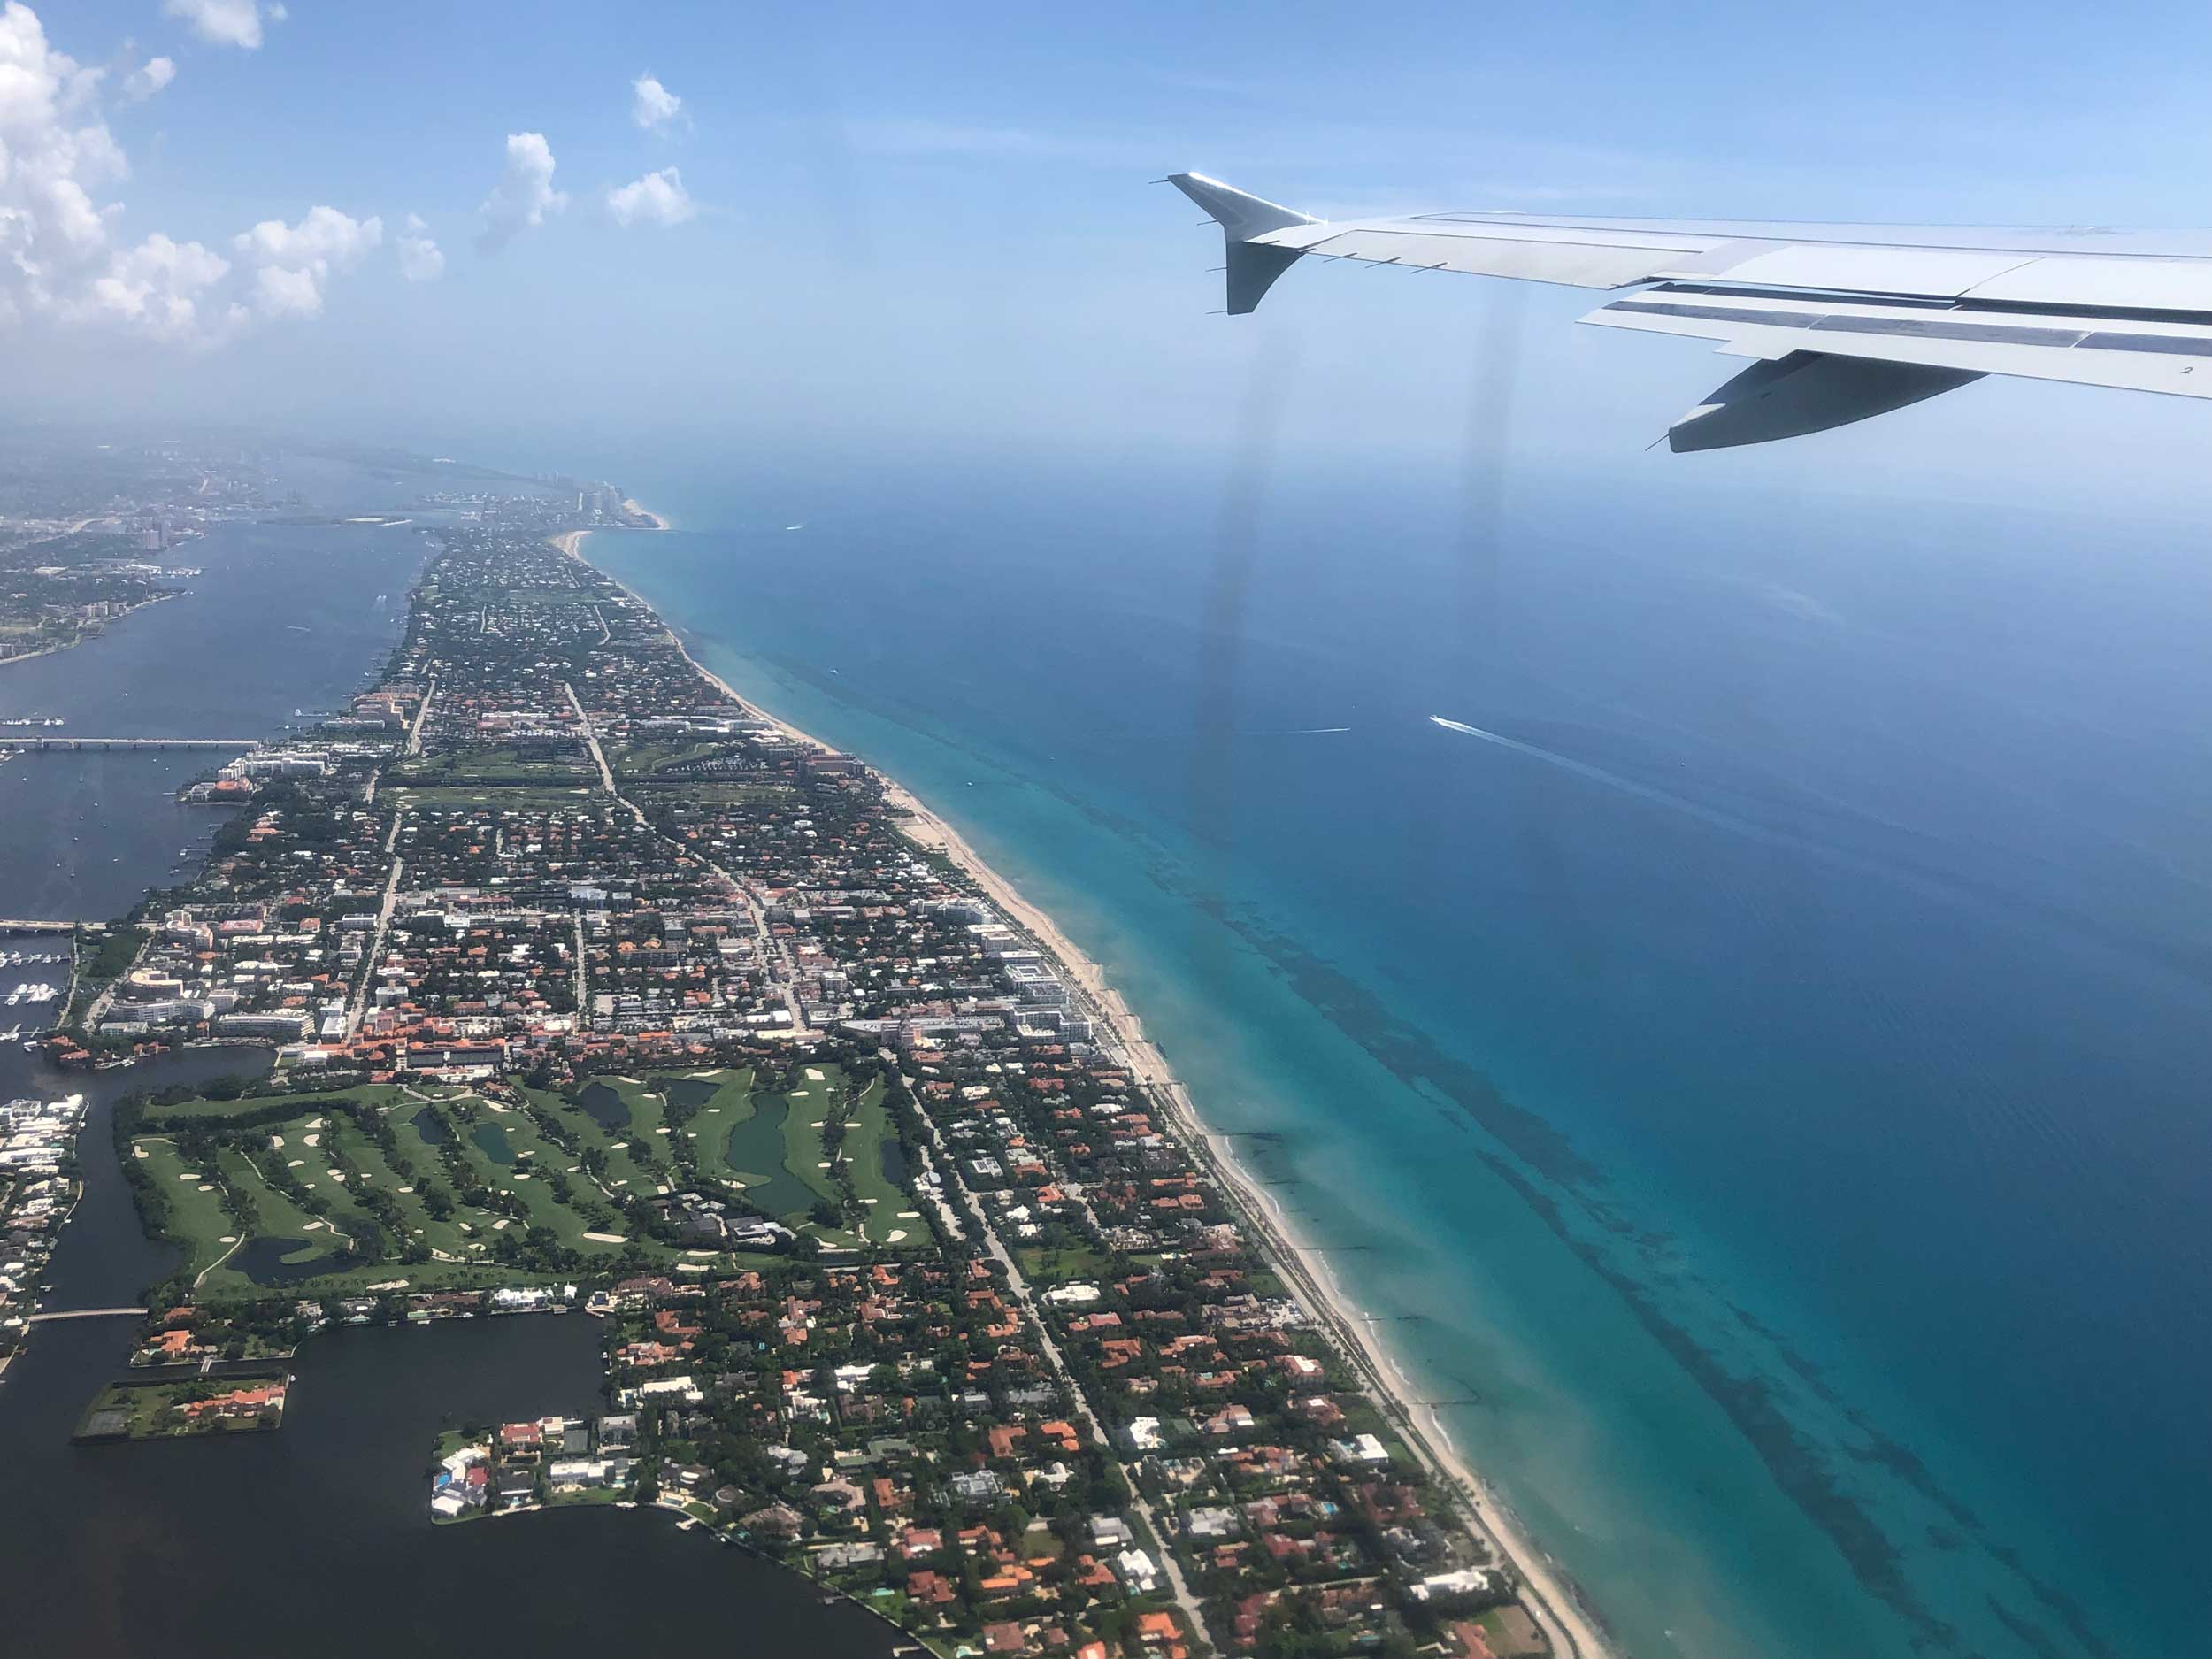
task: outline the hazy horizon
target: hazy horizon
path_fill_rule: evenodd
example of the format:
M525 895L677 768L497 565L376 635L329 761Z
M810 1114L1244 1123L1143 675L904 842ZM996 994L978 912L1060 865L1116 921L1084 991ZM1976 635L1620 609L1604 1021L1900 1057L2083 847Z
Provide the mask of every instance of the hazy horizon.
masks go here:
M2174 11L2160 30L2098 32L2055 64L2039 29L1990 31L1894 6L1778 29L1766 13L1732 4L1702 32L1585 4L1506 18L1437 8L1388 17L1140 7L1106 26L1010 8L964 11L956 24L878 5L803 19L551 7L273 7L255 0L104 0L67 9L10 3L0 15L0 216L15 257L0 282L16 415L240 420L345 440L496 447L503 456L704 441L773 466L811 453L1225 464L1255 440L1247 405L1271 406L1279 454L1410 475L1598 468L1626 477L1692 473L1734 487L2045 501L2055 508L2184 504L2212 413L2193 402L1996 380L1861 427L1723 457L1644 456L1647 442L1737 366L1696 344L1575 328L1588 293L1356 268L1299 270L1254 319L1217 317L1218 238L1158 177L1193 166L1319 214L1482 206L1668 215L2071 224L2202 222L2208 138L2185 39L2212 26Z

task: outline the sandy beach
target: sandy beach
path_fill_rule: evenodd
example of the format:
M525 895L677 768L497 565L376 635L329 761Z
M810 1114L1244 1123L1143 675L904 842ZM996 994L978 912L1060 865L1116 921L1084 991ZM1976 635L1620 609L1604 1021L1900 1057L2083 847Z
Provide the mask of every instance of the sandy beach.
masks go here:
M1227 1142L1207 1129L1184 1086L1100 966L979 855L956 829L894 780L871 767L910 839L951 859L1018 926L1056 958L1064 973L1087 997L1092 1016L1111 1029L1106 1044L1122 1052L1134 1077L1162 1106L1170 1128L1202 1160L1243 1213L1246 1223L1313 1312L1329 1325L1432 1475L1459 1493L1479 1531L1525 1582L1525 1601L1558 1654L1574 1659L1613 1659L1613 1648L1563 1573L1531 1540L1455 1444L1440 1418L1377 1335L1371 1321L1346 1294L1320 1253L1301 1238L1277 1201L1239 1165ZM672 627L669 634L694 670L748 712L798 744L833 753L833 747L762 709L696 660ZM586 530L551 537L553 544L580 561Z

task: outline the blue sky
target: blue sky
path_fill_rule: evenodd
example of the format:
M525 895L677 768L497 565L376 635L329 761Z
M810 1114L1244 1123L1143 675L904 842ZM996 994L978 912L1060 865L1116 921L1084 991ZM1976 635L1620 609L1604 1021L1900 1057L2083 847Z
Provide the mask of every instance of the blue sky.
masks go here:
M1292 447L1445 461L1463 445L1470 406L1509 397L1513 442L1547 459L1631 455L1731 368L1696 345L1571 329L1588 295L1350 269L1295 273L1255 319L1210 318L1218 242L1156 176L1194 166L1320 214L1455 207L1957 222L2195 224L2212 220L2212 20L2199 7L2085 19L2078 7L1471 6L649 6L291 3L280 21L258 0L51 0L33 11L50 50L110 72L59 125L98 121L127 161L88 191L113 250L157 233L227 264L178 339L69 304L19 316L8 343L28 395L56 406L267 413L376 435L705 425L744 442L1138 449L1221 442L1263 372ZM2035 482L2090 431L2104 467L2158 480L2201 453L2212 411L2067 388L1986 385L1817 443L1948 488L1930 432L2002 480ZM513 136L532 134L503 239L479 249ZM650 74L681 108L641 126L633 83ZM158 91L143 92L149 57L173 65ZM277 230L247 250L235 239L266 220Z

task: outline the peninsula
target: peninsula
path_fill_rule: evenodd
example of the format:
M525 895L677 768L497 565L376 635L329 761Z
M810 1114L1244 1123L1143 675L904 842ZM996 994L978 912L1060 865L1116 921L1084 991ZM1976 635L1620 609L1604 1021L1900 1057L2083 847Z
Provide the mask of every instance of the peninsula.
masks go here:
M579 1309L603 1320L609 1411L589 1426L548 1417L534 1401L427 1453L438 1517L574 1500L663 1504L883 1614L940 1654L1602 1655L1598 1627L1402 1387L1366 1325L1203 1126L1172 1072L1098 968L920 803L862 764L767 716L697 664L647 604L588 564L573 493L479 496L467 518L439 525L403 638L378 682L319 728L242 757L213 780L242 804L201 873L130 918L137 941L87 974L54 1054L80 1065L184 1041L269 1044L278 1065L264 1081L137 1099L114 1116L116 1142L148 1225L182 1247L179 1272L148 1295L157 1346L252 1353L326 1325ZM660 522L617 495L601 522Z

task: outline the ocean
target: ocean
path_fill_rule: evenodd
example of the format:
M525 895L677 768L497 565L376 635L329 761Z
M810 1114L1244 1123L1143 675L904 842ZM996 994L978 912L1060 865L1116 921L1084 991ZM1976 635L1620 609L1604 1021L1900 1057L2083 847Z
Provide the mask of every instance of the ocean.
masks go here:
M587 554L642 593L741 692L912 786L1106 967L1217 1127L1285 1202L1487 1477L1637 1655L2176 1655L2200 1647L2193 1585L2212 1536L2206 1078L2212 1015L2212 665L2200 643L2212 585L2184 532L1939 504L1732 495L1686 471L1634 490L1520 479L1510 497L1313 469L1263 486L1188 472L832 465L777 473L665 453L619 474L677 530L595 535Z

